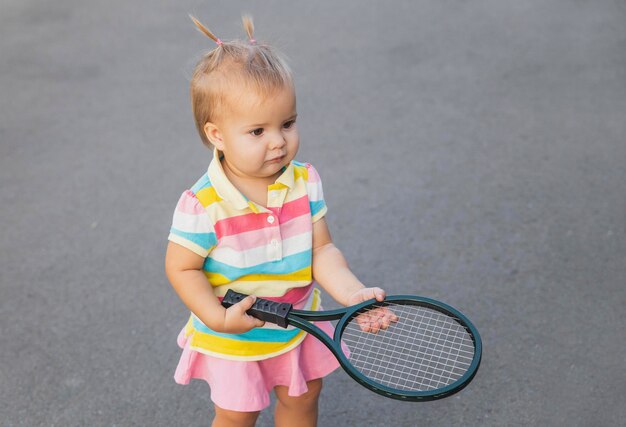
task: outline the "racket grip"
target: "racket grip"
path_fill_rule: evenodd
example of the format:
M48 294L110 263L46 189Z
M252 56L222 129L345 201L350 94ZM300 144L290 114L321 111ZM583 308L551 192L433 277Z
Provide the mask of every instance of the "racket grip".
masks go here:
M276 324L284 328L288 327L288 321L287 317L292 307L292 305L288 303L281 303L260 298L258 298L254 304L247 312L250 315L258 319ZM229 289L222 300L222 305L227 308L239 302L249 295L239 293Z

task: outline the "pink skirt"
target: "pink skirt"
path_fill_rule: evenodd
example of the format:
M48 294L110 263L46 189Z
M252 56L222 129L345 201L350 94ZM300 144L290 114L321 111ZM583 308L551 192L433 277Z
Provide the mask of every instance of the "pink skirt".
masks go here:
M236 361L217 358L191 349L183 328L178 337L178 344L183 350L175 374L175 381L180 384L188 384L192 378L203 379L209 384L211 391L211 399L218 407L229 410L243 412L259 411L270 405L269 393L276 385L289 386L288 392L289 396L300 396L308 391L306 382L326 376L338 368L339 364L333 354L315 337L307 335L299 346L282 355L259 361ZM324 332L332 336L335 327L329 322L315 322Z

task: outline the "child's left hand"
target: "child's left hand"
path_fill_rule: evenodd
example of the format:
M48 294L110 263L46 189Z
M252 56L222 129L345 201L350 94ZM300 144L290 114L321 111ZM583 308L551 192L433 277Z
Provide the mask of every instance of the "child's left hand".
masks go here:
M385 307L379 307L372 310L359 314L355 319L359 325L362 331L376 333L380 330L385 330L393 323L398 321L398 317L392 311ZM386 294L381 288L376 287L374 288L363 288L351 295L348 301L351 306L367 300L374 298L378 301L383 301Z

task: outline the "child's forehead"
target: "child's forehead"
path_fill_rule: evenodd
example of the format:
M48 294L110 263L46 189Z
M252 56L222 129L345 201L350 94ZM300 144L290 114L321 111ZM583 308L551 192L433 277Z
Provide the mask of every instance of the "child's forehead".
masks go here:
M267 104L284 101L286 99L295 98L295 92L291 86L286 85L273 88L260 88L253 84L249 84L245 85L238 85L237 87L233 88L226 94L226 98L233 101L235 103L248 107L259 107Z
M226 103L231 111L243 115L259 114L265 112L279 112L282 110L290 110L295 109L296 100L294 87L290 86L286 86L263 90L247 85L241 85L225 94Z

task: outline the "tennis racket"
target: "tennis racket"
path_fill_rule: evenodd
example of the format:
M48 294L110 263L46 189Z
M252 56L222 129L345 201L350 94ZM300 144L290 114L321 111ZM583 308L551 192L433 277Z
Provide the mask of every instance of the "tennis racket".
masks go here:
M257 318L285 327L292 325L316 337L333 353L344 370L356 381L367 388L383 396L404 401L427 401L447 397L463 389L474 377L480 364L482 351L481 338L476 328L462 313L450 306L432 299L407 295L388 296L381 302L374 299L352 306L328 311L309 311L293 309L290 303L280 303L259 298L247 313ZM229 290L222 301L223 306L228 307L242 300L246 295ZM312 322L337 320L333 337L329 336Z

